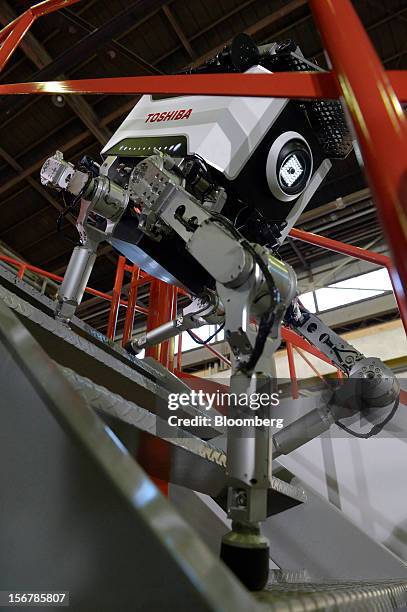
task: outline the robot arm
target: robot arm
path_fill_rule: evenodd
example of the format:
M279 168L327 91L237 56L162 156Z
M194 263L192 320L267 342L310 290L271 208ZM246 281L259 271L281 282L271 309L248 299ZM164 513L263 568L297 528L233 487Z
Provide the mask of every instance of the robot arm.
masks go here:
M241 235L228 220L217 212L221 191L202 202L185 190L181 173L175 161L169 156L157 153L138 164L129 177L128 193L133 206L138 212L138 227L153 239L158 241L173 233L185 244L185 250L203 269L214 282L215 291L195 300L179 320L160 327L132 344L133 351L173 335L175 330L193 328L215 313L224 315L226 337L234 356L230 391L238 396L249 396L259 388L266 392L272 384L261 362L263 350L268 336L273 337L273 351L278 347L280 340L280 327L287 308L293 300L296 289L296 279L293 269L278 259L266 248L250 242ZM261 558L261 586L268 577L268 544L260 534L259 523L267 518L267 497L271 476L271 454L269 428L246 428L233 426L227 430L227 473L229 484L228 513L233 522L231 536L223 542L223 556L232 565L238 550L251 555L254 549ZM81 249L89 248L89 240L107 239L112 226L123 212L109 199L106 181L98 182L96 178L88 181L59 157L52 173L48 171L49 183L71 191L82 198L88 215L81 217L82 241ZM71 263L61 289L59 301L64 308L71 267ZM248 325L254 318L258 323L258 333L254 338ZM72 184L82 184L79 190L72 191ZM125 204L125 198L118 197L119 202ZM102 229L101 216L105 222L105 230ZM243 563L240 573L245 571Z
M68 193L74 198L70 208L79 207L76 225L79 234L80 244L76 246L73 252L57 297L56 317L69 322L82 298L96 259L97 248L100 242L108 239L128 206L129 199L128 192L105 176L99 175L99 166L92 161L76 168L70 163L64 160L61 152L57 151L55 155L46 160L41 170L41 181L43 185Z
M363 405L380 405L396 393L395 384L384 384L387 374L378 360L368 360L324 326L320 320L300 307L290 308L297 290L294 270L274 255L329 171L331 158L347 156L353 143L339 103L272 99L187 97L155 100L145 95L103 150L104 160L100 166L83 159L77 168L65 161L59 152L46 161L41 171L42 183L69 194L72 201L68 210L77 209L77 225L81 243L75 248L58 295L56 315L68 322L82 298L101 241L107 241L126 257L153 275L186 288L194 298L192 304L175 320L131 342L133 352L209 321L224 319L225 335L233 354L230 394L249 396L259 390L271 392L270 356L280 345L280 328L287 312L289 324L323 352L349 376L363 376L377 383L363 398ZM268 543L260 534L259 523L267 517L267 492L270 486L272 445L269 427L240 428L235 425L227 430L228 515L232 520L232 530L223 540L222 555L231 568L251 589L263 588L268 576ZM259 48L243 34L199 71L216 72L266 72L319 69L304 59L295 44L273 44ZM314 433L338 419L337 404L351 411L362 407L336 395L327 414L315 414L306 421ZM284 438L274 442L275 452L288 452L297 433L288 427ZM233 416L248 416L235 404ZM268 337L273 341L267 358L264 351ZM259 326L256 334L249 326L254 319Z
M207 324L221 324L224 320L224 314L223 309L220 304L218 296L213 292L208 291L195 299L173 320L145 333L141 336L133 339L129 342L125 348L132 353L137 354L144 349L161 343L180 334L185 331L196 329Z
M351 380L360 379L367 382L363 385L363 405L358 406L359 410L365 408L378 408L387 406L398 397L400 385L390 369L377 358L367 358L350 344L331 329L318 317L304 308L296 299L287 312L286 321L290 327L317 348L327 357Z
M273 457L288 454L325 432L334 424L356 437L367 438L377 434L393 416L398 406L400 387L399 382L390 369L377 358L367 358L327 326L314 314L306 309L295 299L287 312L285 321L291 328L317 348L327 357L344 373L348 380L334 390L329 400L319 407L306 414L275 434L273 438ZM362 413L367 420L375 424L369 432L362 434L349 429L342 424L339 420Z

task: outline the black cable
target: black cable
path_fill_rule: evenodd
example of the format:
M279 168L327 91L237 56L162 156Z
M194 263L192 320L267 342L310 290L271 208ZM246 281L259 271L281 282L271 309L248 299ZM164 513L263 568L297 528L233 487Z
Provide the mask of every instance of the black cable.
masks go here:
M205 340L203 340L193 334L191 330L186 330L188 334L197 344L202 345L202 346L207 344L220 333L223 329L225 325L224 321L217 329L214 333Z
M255 261L259 266L265 278L269 292L271 301L271 308L263 314L260 319L258 332L252 352L247 362L238 364L237 370L249 373L253 371L263 351L266 342L274 323L274 308L281 300L280 293L275 284L272 276L266 264L249 241L247 241L228 219L216 213L212 213L213 217L221 224L225 226L239 241L242 246L250 253Z
M62 232L63 228L63 223L66 217L69 213L73 211L77 203L78 197L77 195L71 203L72 204L66 204L65 195L63 191L63 195L64 209L60 213L57 219L56 225L57 229L57 233ZM64 233L63 238L76 245L77 241L73 240Z
M334 422L338 427L355 437L363 439L367 439L373 436L378 434L384 427L394 416L398 408L400 400L400 397L398 396L395 401L392 409L388 415L381 423L374 425L370 431L364 434L359 433L352 430L344 425L339 420Z
M78 203L81 200L82 196L86 191L90 184L93 179L92 173L86 170L81 170L88 173L88 178L85 185L79 194L75 196L71 203L69 204L66 203L65 194L64 190L62 193L64 208L60 213L57 219L56 225L57 229L57 233L61 232L63 228L63 224L66 217L69 213L73 212ZM77 244L77 241L73 240L64 234L64 238L72 243Z
M187 173L187 175L184 174L188 184L192 191L194 196L202 202L204 201L205 197L211 193L216 187L212 174L207 165L205 161L200 155L195 153L186 156L184 160L196 162L198 163L203 171L203 175L208 184L207 189L202 193L197 193L196 186L201 178L198 173L192 180Z

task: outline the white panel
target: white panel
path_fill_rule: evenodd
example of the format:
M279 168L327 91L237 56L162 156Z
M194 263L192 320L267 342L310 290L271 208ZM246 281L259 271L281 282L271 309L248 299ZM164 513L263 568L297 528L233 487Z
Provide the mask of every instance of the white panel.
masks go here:
M185 96L153 101L149 95L144 95L103 149L103 154L119 142L126 138L153 136L168 136L183 135L187 136L189 153L198 153L210 164L232 179L236 177L246 162L287 103L286 99L214 96ZM192 112L188 118L177 120L146 122L147 114L192 108ZM269 72L265 68L259 66L252 68L247 72Z

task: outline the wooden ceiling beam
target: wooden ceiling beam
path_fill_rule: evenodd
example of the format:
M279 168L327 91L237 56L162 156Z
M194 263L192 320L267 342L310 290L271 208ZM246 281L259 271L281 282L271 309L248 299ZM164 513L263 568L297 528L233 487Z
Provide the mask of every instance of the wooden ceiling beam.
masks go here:
M112 38L111 43L111 47L132 61L141 69L149 74L155 74L159 75L163 72L148 62L138 54ZM61 11L61 15L75 25L83 29L87 34L92 32L95 28L87 21L78 15L77 13L70 10Z
M25 169L22 168L20 173L18 176L14 177L0 186L0 195L4 193L20 182L39 170L42 166L46 158L47 157L42 157ZM100 120L100 125L105 126L118 119L131 110L134 106L136 102L136 96L135 98L127 102L116 109ZM60 150L65 153L87 139L91 134L90 130L84 131L67 142L61 143Z
M99 142L104 145L111 135L108 129L100 126L100 121L92 107L82 96L66 96L64 98L66 102ZM20 48L26 56L36 67L40 69L44 68L48 65L52 64L53 60L45 48L29 30L20 43ZM17 15L6 0L0 1L0 22L6 25L15 19ZM66 79L66 75L62 73L57 78L62 79Z
M181 26L178 20L175 16L173 12L166 3L162 8L162 9L172 28L190 57L193 61L196 57L196 54L192 47Z
M285 17L289 16L291 13L308 4L308 0L291 0L279 9L269 14L268 16L257 21L243 31L251 36L255 36L259 32L276 23ZM229 43L232 39L228 39L221 44L213 48L204 54L197 58L195 60L192 65L197 66L205 62L221 51L225 45Z
M29 185L33 188L45 199L55 208L60 212L64 211L63 210L63 206L43 187L31 176L26 176L25 179ZM0 155L15 171L20 172L24 169L16 162L13 157L8 154L1 146L0 149ZM67 218L74 225L76 225L74 219L68 215Z

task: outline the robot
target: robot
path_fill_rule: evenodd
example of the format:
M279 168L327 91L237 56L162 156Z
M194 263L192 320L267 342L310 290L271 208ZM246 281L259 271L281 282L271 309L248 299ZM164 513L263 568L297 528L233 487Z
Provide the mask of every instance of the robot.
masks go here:
M262 589L268 579L269 545L259 526L267 517L267 496L271 477L272 455L288 452L324 431L338 419L361 412L376 423L370 434L376 434L396 409L399 387L391 371L376 358L366 358L297 301L295 271L278 256L279 247L327 175L334 159L346 156L352 148L352 139L339 103L324 101L303 102L281 99L192 96L154 98L144 95L101 152L102 164L84 157L76 168L58 152L45 162L41 171L41 183L63 192L70 200L65 212L76 214L80 243L74 250L58 295L55 316L69 322L82 298L101 241L105 241L150 274L188 290L192 303L174 320L129 342L128 350L133 352L209 322L223 324L233 357L230 391L239 394L271 390L274 383L270 358L281 342L280 331L283 321L332 360L350 380L366 383L359 387L343 385L333 393L325 410L313 410L272 438L268 427L227 428L228 515L232 521L232 530L224 537L220 556L250 589ZM282 70L321 70L305 58L292 40L258 47L248 35L241 34L205 65L187 72L192 73L235 72L264 73ZM389 415L379 423L385 408L395 403Z

